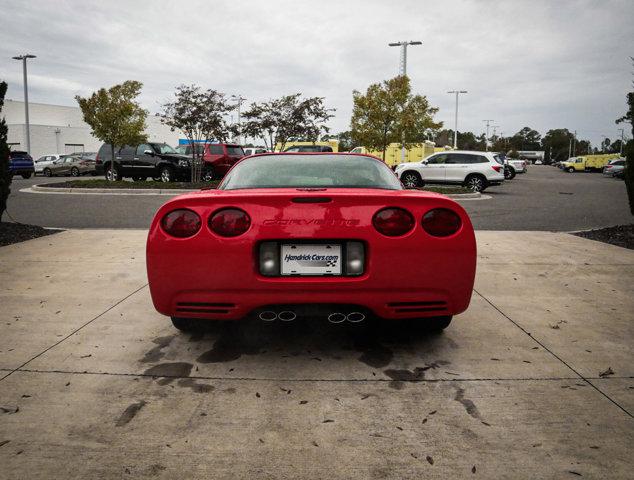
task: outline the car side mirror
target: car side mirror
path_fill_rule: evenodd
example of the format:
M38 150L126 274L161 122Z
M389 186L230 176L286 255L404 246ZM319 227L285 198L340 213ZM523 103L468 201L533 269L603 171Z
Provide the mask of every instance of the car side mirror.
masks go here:
M421 161L421 164L426 165L428 164L428 160L424 159Z
M148 149L143 152L146 156L147 155L153 156L154 154L154 152Z

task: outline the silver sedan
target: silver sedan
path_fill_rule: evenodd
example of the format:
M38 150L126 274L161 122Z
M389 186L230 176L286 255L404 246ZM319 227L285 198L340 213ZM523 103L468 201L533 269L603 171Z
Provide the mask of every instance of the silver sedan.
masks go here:
M42 173L48 177L59 175L72 176L77 177L83 174L88 173L94 170L94 165L91 165L89 161L84 160L77 156L68 155L64 155L50 164L44 167Z

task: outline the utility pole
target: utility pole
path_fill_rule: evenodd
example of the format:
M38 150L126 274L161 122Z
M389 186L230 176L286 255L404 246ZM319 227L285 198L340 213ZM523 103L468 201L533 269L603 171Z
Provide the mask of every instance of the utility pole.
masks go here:
M37 57L31 54L25 54L13 57L13 59L17 60L22 60L23 64L23 80L24 92L25 114L26 136L26 147L27 153L31 153L30 138L30 126L29 117L28 96L27 73L27 59L32 59Z
M620 128L622 129L618 129L621 133L620 151L620 155L621 157L623 156L623 152L624 134L624 129Z
M232 95L230 100L233 100L237 102L237 106L238 126L238 144L242 146L241 125L241 106L242 102L247 99L239 95Z
M572 138L570 138L569 141L569 148L568 159L572 158L571 157L572 151Z
M494 121L493 119L486 119L481 121L486 122L486 132L485 147L485 151L488 151L488 147L489 147L488 143L489 135L489 131L490 123Z
M575 130L573 136L572 156L576 156L576 137L577 131Z
M457 144L458 122L458 104L459 94L465 94L469 92L465 91L456 90L454 91L448 91L447 93L451 94L455 94L455 106L454 139L454 146L453 144L454 149L457 149Z
M400 42L394 42L387 44L391 47L400 47L400 56L399 75L403 76L407 76L407 47L410 45L422 45L422 41L402 41ZM404 144L401 149L401 162L403 163L405 160L405 149Z

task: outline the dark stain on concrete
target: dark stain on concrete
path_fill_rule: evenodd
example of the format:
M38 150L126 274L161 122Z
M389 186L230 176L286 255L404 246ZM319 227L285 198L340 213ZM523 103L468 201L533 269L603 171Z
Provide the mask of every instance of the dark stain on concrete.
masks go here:
M143 363L154 363L158 361L164 357L165 353L163 349L167 347L175 337L177 335L172 335L168 336L160 337L154 339L153 342L156 346L149 350L140 361Z
M363 363L373 368L383 368L389 365L394 356L393 351L375 340L371 340L366 338L355 343L355 349L363 353L358 360Z
M214 386L202 383L198 383L193 379L189 378L185 378L178 381L178 386L186 388L190 388L193 392L198 393L208 393L214 390L215 388Z
M128 406L115 423L116 426L119 427L123 426L129 423L146 404L147 403L143 400L132 404Z
M436 369L443 365L449 364L449 362L442 360L437 361L422 367L417 367L412 370L402 369L388 369L383 371L393 381L388 385L392 388L400 390L404 387L404 382L415 382L425 380L425 371L432 369Z
M173 362L169 363L164 363L156 365L146 370L143 374L158 377L165 377L158 380L159 385L166 385L178 378L188 377L190 374L193 367L192 363L180 362Z
M458 388L454 399L463 405L468 414L475 419L482 420L479 412L476 406L473 401L464 397L465 392L463 388Z
M239 359L243 354L252 355L260 353L261 347L259 344L255 344L247 340L242 329L238 326L230 325L223 329L212 348L198 357L197 361L201 363L220 363L233 361Z

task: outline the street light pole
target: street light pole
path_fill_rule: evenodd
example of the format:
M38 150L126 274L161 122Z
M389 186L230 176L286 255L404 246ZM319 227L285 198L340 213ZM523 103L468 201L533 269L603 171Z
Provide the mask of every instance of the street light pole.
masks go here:
M25 55L14 56L13 59L17 60L21 60L23 63L23 79L24 93L25 113L26 135L26 147L27 153L31 153L30 138L30 124L29 119L28 96L27 71L27 59L37 58L36 56L31 54L23 54Z
M448 91L447 93L451 94L455 94L455 117L454 140L454 146L453 144L454 149L457 149L457 143L458 121L458 104L459 94L465 94L469 92L465 91L462 91L456 90L454 91Z
M237 101L237 105L238 125L238 144L242 146L241 124L241 106L242 102L247 99L239 95L232 95L231 98L232 100Z
M399 46L400 48L400 57L399 74L404 76L407 75L407 47L410 45L422 45L422 41L403 41L390 43L388 45L392 47Z
M485 147L485 151L488 151L488 146L489 130L490 122L492 122L495 120L491 119L486 119L482 121L485 122L486 122L486 130Z
M391 47L400 46L400 58L399 75L403 76L407 76L407 47L410 45L422 45L422 41L403 41L399 42L394 42L387 44ZM401 149L401 163L405 162L405 149L404 144Z

